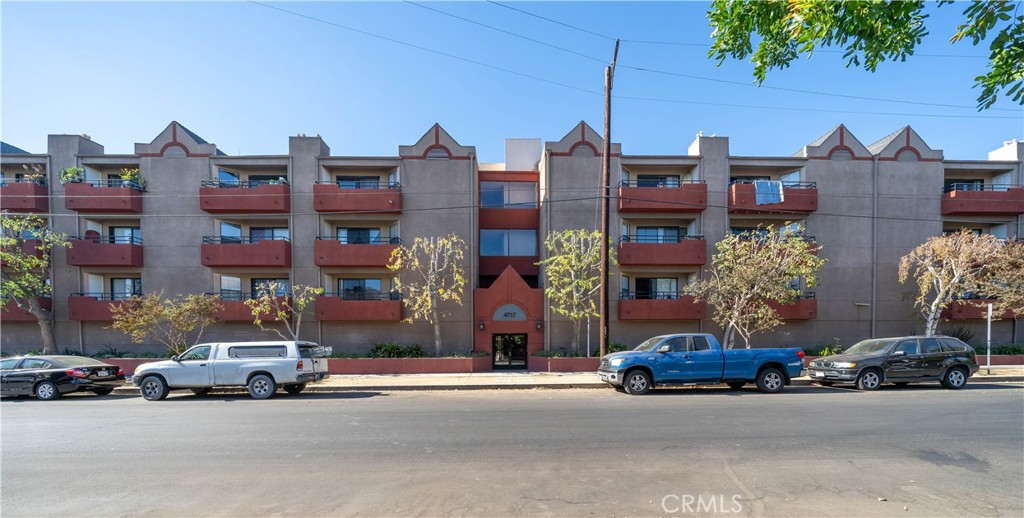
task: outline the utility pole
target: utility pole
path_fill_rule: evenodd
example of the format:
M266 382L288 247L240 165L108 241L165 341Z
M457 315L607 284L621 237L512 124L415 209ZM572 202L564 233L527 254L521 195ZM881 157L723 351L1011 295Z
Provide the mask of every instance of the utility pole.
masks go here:
M601 256L600 309L600 316L599 356L605 356L608 352L609 317L608 319L609 303L608 283L609 279L609 253L610 193L611 143L611 94L619 44L616 38L612 62L605 70L604 136L602 156L602 192L601 245L600 252Z

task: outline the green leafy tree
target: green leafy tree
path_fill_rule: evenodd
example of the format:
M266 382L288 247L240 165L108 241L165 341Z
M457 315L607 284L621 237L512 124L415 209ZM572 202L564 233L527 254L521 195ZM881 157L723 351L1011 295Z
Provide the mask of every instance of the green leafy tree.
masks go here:
M33 315L37 320L41 331L44 354L58 354L53 328L53 313L41 305L40 298L52 296L52 288L50 283L52 264L52 255L55 249L71 247L67 235L49 228L45 220L35 215L10 215L5 213L0 216L0 255L3 265L0 269L0 302L4 311L10 302Z
M411 246L399 246L393 251L388 267L390 271L407 273L405 281L399 278L397 285L410 316L405 319L408 324L418 319L433 324L434 334L435 355L441 356L442 344L440 323L442 318L450 316L450 312L443 310L441 306L445 303L463 304L462 298L466 282L464 260L467 245L460 237L453 233L444 237L416 238Z
M916 282L918 290L914 303L925 320L925 335L934 335L943 311L955 297L967 293L977 293L986 289L986 283L991 276L995 257L999 254L1002 245L998 238L989 234L976 234L969 229L945 235L932 237L901 258L898 273L901 284L912 278Z
M817 285L817 273L825 261L814 253L821 247L800 237L803 228L793 228L788 225L777 231L773 226L740 234L727 234L724 239L716 244L717 253L713 256L711 266L707 271L707 277L690 285L688 289L695 297L708 303L712 308L712 320L724 329L723 346L730 349L735 347L737 333L742 338L746 348L750 348L750 337L755 333L773 329L783 322L770 303L774 302L783 305L794 303L802 290L790 281L801 277L809 288Z
M142 343L147 340L153 340L162 344L174 355L180 354L193 345L199 343L206 328L218 324L220 320L218 316L222 308L218 297L211 295L182 295L171 299L165 298L162 293L131 297L111 306L113 321L112 328L127 334L134 343Z
M324 293L324 289L310 286L300 285L289 286L272 281L258 285L258 295L252 299L245 301L245 305L252 311L254 322L262 331L273 331L286 340L300 340L301 325L307 309L316 298ZM282 333L278 327L267 327L265 320L271 323L280 323L288 334Z
M872 73L882 61L906 61L927 33L924 1L749 0L714 0L708 13L714 41L708 55L722 63L727 58L744 59L750 56L757 84L762 84L769 70L786 67L802 54L811 55L818 45L842 47L848 66L862 66ZM963 11L965 20L951 38L951 43L969 38L976 46L994 34L989 43L989 60L987 72L977 77L975 87L981 87L978 103L979 110L991 107L1001 92L1016 102L1024 105L1024 12L1016 14L1017 1L972 1ZM758 40L756 50L752 41L756 35ZM944 0L937 5L953 2Z
M573 331L571 347L574 353L579 353L582 323L585 319L600 316L598 296L601 282L600 267L601 232L571 229L550 233L545 240L545 247L549 256L537 264L543 267L546 281L545 288L552 310L573 322ZM609 247L611 263L616 264L613 249Z

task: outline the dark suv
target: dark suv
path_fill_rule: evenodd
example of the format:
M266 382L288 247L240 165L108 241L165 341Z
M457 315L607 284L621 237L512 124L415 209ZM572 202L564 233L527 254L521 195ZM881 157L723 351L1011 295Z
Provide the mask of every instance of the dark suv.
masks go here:
M938 381L947 389L959 389L966 385L968 378L978 370L974 349L956 338L941 336L909 336L903 337L868 339L857 343L842 354L820 358L810 362L807 375L822 385L829 386L835 383L855 383L860 390L875 390L884 382L892 382L899 386L905 386L913 382Z

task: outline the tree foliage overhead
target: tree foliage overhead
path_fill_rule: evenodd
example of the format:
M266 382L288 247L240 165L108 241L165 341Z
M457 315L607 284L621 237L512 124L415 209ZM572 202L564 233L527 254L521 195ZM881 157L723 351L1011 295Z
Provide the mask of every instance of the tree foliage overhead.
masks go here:
M270 331L279 335L282 339L292 341L300 340L301 325L309 304L313 302L316 297L324 293L324 289L300 284L289 287L284 284L273 281L269 281L259 285L255 298L244 301L245 305L251 310L254 319L253 323L263 331ZM267 322L280 324L285 328L286 334L276 327L267 327Z
M712 320L724 329L723 347L734 348L737 333L749 349L751 335L777 327L783 322L771 303L785 305L794 303L802 293L802 289L791 281L801 278L807 287L817 286L817 273L825 261L814 253L821 247L800 237L803 228L792 228L787 225L777 231L773 226L739 234L728 234L716 244L717 253L713 256L707 277L690 285L689 291L712 307Z
M396 284L397 289L401 292L405 306L411 315L404 320L410 323L416 320L423 320L433 325L435 338L435 355L440 356L442 345L440 325L441 319L451 314L441 308L442 303L450 302L461 306L463 293L466 282L464 261L467 244L457 235L453 233L443 237L416 238L411 246L399 246L393 251L388 267L391 271L407 273L404 281L400 276Z
M986 284L992 273L993 260L1000 252L1003 246L999 239L990 234L976 234L968 228L955 233L932 237L901 258L899 266L899 280L902 284L911 278L917 283L918 291L914 302L925 321L925 335L934 335L942 312L954 298L967 293L978 293L987 289Z
M817 46L831 46L843 48L847 66L861 66L872 72L884 61L905 61L927 34L925 5L924 1L745 0L714 0L708 13L714 41L708 55L722 63L726 58L744 59L750 56L757 84L762 84L769 70L786 67L802 54L811 55ZM1024 105L1024 12L1015 11L1017 3L1005 0L976 1L970 3L963 12L965 20L950 39L954 43L966 38L977 45L990 38L988 70L974 79L981 90L978 100L979 109L991 108L1000 93ZM939 5L953 2L942 0Z
M52 255L55 249L71 247L67 235L49 228L45 220L35 215L12 215L4 213L0 217L0 257L4 266L0 270L0 310L6 310L7 304L13 302L17 307L30 313L37 319L42 334L43 350L44 354L57 354L57 349L53 329L53 312L43 307L39 298L52 296L52 288L50 282L52 263Z
M579 353L582 320L600 316L597 297L601 282L601 235L600 231L575 230L572 229L549 233L545 241L545 247L548 252L548 257L537 264L543 267L546 281L545 290L552 310L573 322L572 352ZM610 262L615 264L613 249L609 246Z
M146 339L157 341L163 345L173 354L179 354L200 341L205 329L220 322L218 315L222 308L217 296L201 294L182 295L168 300L160 293L131 297L111 306L113 321L112 328L128 335L134 343L143 343Z
M1024 316L1024 243L1018 241L1003 244L998 252L993 258L989 278L983 289L984 293L988 296L996 299L994 305L999 315L1008 310L1018 316Z

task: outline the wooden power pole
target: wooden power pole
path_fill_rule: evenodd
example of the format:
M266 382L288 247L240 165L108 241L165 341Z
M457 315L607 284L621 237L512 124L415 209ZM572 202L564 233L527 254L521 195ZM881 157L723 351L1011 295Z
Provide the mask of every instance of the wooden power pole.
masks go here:
M609 318L609 294L608 290L609 272L610 181L611 155L611 94L619 44L620 40L616 39L612 62L605 70L604 129L602 159L602 177L601 240L600 257L601 265L600 269L601 277L599 294L600 298L600 326L599 355L604 357L608 352Z

